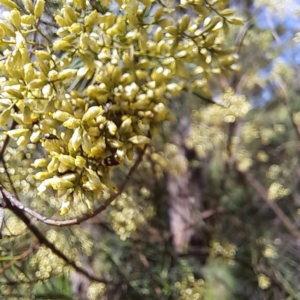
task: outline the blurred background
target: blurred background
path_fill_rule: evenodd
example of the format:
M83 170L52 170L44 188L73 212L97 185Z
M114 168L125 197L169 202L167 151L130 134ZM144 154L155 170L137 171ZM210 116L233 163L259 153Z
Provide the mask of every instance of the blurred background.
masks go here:
M263 299L282 300L300 299L300 165L300 4L298 0L233 0L229 3L245 21L245 25L232 27L226 39L228 45L236 44L239 57L236 66L236 72L217 77L210 82L210 90L207 97L184 92L169 102L175 121L163 124L147 151L139 168L134 174L125 192L103 213L78 226L54 228L39 224L46 237L82 266L108 279L108 284L91 281L70 269L46 247L37 245L36 239L12 213L7 212L0 247L0 299L84 299L132 300L137 299L224 300L241 299L258 300ZM22 188L21 194L29 198L31 207L43 212L47 209L57 211L56 202L46 197L35 200L34 182L30 176L20 180L25 169L30 170L30 162L21 160L24 153L11 146L6 155L8 160L13 157L11 164L12 177ZM51 14L61 5L60 1L47 1L49 17L44 20L44 30L53 33ZM127 172L125 165L114 173L115 180L121 183ZM0 168L1 175L5 181L4 169Z

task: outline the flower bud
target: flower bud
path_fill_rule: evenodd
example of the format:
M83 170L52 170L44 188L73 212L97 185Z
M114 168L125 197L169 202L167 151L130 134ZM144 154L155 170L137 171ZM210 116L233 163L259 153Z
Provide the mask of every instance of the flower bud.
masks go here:
M90 183L86 185L89 189L94 191L98 190L102 188L102 185L100 180L99 177L96 172L90 169L86 168L85 169L85 174L88 178L88 182Z
M16 35L14 30L4 22L5 21L0 20L0 27L4 30L6 35L11 37L15 37L15 35Z
M24 74L25 80L28 84L29 83L33 80L35 74L34 69L32 63L28 63L24 65Z
M103 109L102 106L93 106L92 108L91 106L83 116L82 121L84 122L88 122L90 121L99 115L103 113Z
M107 121L106 124L106 128L107 126L108 131L111 135L115 135L117 131L117 127L115 123L111 121Z
M40 60L47 60L47 61L51 60L51 54L49 52L41 50L35 50L33 53L39 61Z
M10 130L6 132L3 133L6 134L12 138L18 138L28 133L29 131L29 129L23 128L21 129L16 129Z
M70 113L58 110L52 114L52 116L53 118L62 122L64 122L68 120L69 118L73 117Z
M10 87L12 86L7 86L9 87L4 87L4 91L13 96L19 99L24 99L24 97L21 92L16 90L17 89Z
M66 174L61 177L63 180L73 181L76 180L77 177L76 174L72 173L68 173L70 174Z
M97 100L98 103L101 104L106 102L107 100L107 90L103 90L101 87L93 85L90 85L87 89L86 91L89 98Z
M85 167L86 163L86 160L81 156L76 156L75 161L75 165L80 168L81 168L81 169Z
M32 167L37 168L44 167L48 165L49 162L50 161L44 158L41 159L37 159L34 161L35 162L31 164Z
M120 136L121 135L125 133L131 132L132 130L132 125L131 127L132 121L131 117L127 117L122 123L119 129Z
M132 161L134 157L134 151L131 147L131 149L127 149L127 151L126 155L129 161Z
M60 162L67 166L71 168L75 167L75 158L69 155L66 155L60 154L55 156Z
M96 145L93 147L92 148L90 152L90 155L94 157L98 157L102 155L106 147L105 137L104 136L100 136L97 140Z
M74 129L80 126L81 124L81 120L73 117L70 117L68 120L63 123L63 126L69 129Z
M58 80L58 72L56 70L52 70L48 73L48 77L50 81L54 81Z
M55 51L66 51L70 49L71 49L71 47L70 43L65 40L64 40L59 39L55 41L52 48L54 52Z
M64 18L71 24L76 23L77 19L77 14L74 10L74 9L69 6L65 6L64 9Z
M60 216L62 216L66 214L69 210L71 203L71 197L67 197L62 203L60 211Z
M129 84L133 81L132 76L128 73L126 73L122 75L120 79L120 83L124 86L128 85Z
M24 135L18 138L17 143L17 144L19 147L23 147L27 145L29 143L30 139L30 135L29 134L25 134L27 135Z
M86 0L73 0L74 6L75 4L76 9L85 9L86 7Z
M133 144L141 146L145 144L151 143L150 142L150 138L146 137L147 136L137 135L138 136L133 136L127 140Z
M66 27L70 25L67 20L63 17L59 15L54 15L54 18L57 24L62 28L62 27Z
M5 36L5 32L3 28L1 26L0 29L0 39L2 40Z
M24 6L27 12L32 13L34 12L34 9L33 4L31 0L22 0Z
M43 87L47 84L47 80L37 79L32 80L28 85L28 89L30 90L35 89L41 89Z
M68 150L69 150L71 154L76 152L80 146L82 142L82 138L83 130L81 127L77 127L79 128L76 128L68 144Z
M19 11L16 9L14 9L11 11L10 18L11 23L16 29L20 29L21 20L21 16Z
M61 178L57 177L53 177L53 178L46 179L43 183L46 185L44 186L53 186L51 187L55 190L66 190L72 188L74 186L72 182L68 180L65 180Z
M53 173L57 171L59 167L59 163L60 164L58 159L54 157L53 157L47 167L47 169L49 173Z
M91 198L85 195L84 194L82 200L83 202L86 206L88 210L89 214L91 214L92 216L93 212L93 205L94 203L92 199L91 201Z
M70 79L76 75L77 71L76 69L66 69L58 73L58 79L61 80Z
M33 143L37 143L40 139L41 135L41 131L40 130L36 130L38 131L35 131L31 134L30 139L31 142Z
M33 176L35 179L40 180L44 180L49 178L53 175L51 173L47 172L39 172L34 175Z
M93 127L88 127L86 131L87 131L88 135L90 135L92 137L98 137L100 134L100 129L97 127L91 126Z
M166 107L163 103L158 103L158 104L154 106L153 111L156 113L155 118L156 121L160 121L164 120L166 115L168 111Z
M34 8L34 14L36 18L40 18L44 11L45 1L43 0L37 0L36 4Z
M3 111L0 116L0 126L4 126L7 125L7 124L11 117L11 109L7 109Z
M90 155L91 149L93 146L91 139L91 138L84 130L82 140L82 147L83 151L89 155Z
M84 24L87 26L91 26L99 24L100 20L98 12L95 10L93 10L89 15L84 18Z
M7 0L1 0L0 3L2 5L8 9L14 9L18 8L17 2L16 4L15 1Z
M117 149L120 149L123 145L124 144L120 141L116 139L108 139L108 143L109 147Z
M187 28L189 25L190 21L190 17L188 15L184 15L182 18L182 19L179 20L179 30L182 32L184 32Z
M75 23L73 24L69 27L69 31L73 34L80 34L78 33L82 32L83 28L83 25L79 23Z

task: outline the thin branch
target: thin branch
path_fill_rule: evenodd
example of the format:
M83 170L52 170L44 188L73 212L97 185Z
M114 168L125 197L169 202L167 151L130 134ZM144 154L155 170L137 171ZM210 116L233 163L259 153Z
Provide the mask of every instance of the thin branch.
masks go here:
M0 159L3 160L4 153L7 147L10 140L10 137L7 135L4 141L0 151Z
M239 53L243 44L244 40L250 29L252 29L253 26L254 28L254 24L253 20L249 20L249 21L245 23L245 24L241 29L239 32L237 38L236 36L235 44L237 48L237 52Z
M10 139L9 135L7 135L1 148L0 153L0 161L2 162L5 172L6 175L9 181L9 183L13 192L14 192L16 198L19 200L17 192L13 184L13 182L9 173L8 170L7 162L5 161L4 156L5 151L9 143ZM16 126L17 125L16 121L13 121L9 129L9 130L13 130Z
M288 97L287 92L287 85L283 83L281 79L279 77L277 81L281 89L281 93L278 95L280 100L280 98L284 101L282 101L286 108L290 118L292 124L297 135L298 140L300 141L300 133L297 125L294 120L293 113L289 105Z
M225 210L226 209L222 206L218 206L216 209L212 209L206 210L202 212L201 211L201 215L202 219L206 219L216 214L220 214L224 212Z
M94 210L93 214L88 214L81 217L69 220L61 221L49 219L41 215L35 211L27 207L22 203L15 198L12 194L7 191L0 185L0 190L5 197L8 209L9 207L14 212L15 212L14 208L22 211L27 213L35 218L40 221L48 225L64 227L62 226L70 226L79 224L87 220L92 218L100 213L106 209L123 191L133 174L140 164L142 162L143 156L148 146L147 144L140 154L138 158L134 164L131 168L125 179L119 189L108 198L104 203Z
M264 199L268 205L271 209L281 221L285 228L289 231L291 235L298 239L300 239L300 233L296 226L292 223L288 216L282 211L275 201L269 199L268 197L268 193L267 191L258 180L256 180L250 172L239 172L248 182L252 186L262 199Z
M49 241L38 228L33 225L30 219L26 215L24 211L18 207L14 205L9 201L4 193L1 194L3 194L3 198L6 200L6 204L7 208L14 212L15 215L26 224L27 228L31 231L41 244L43 244L59 257L68 265L72 266L77 272L82 274L91 280L99 282L109 283L106 279L97 276L78 266L75 261L74 261L70 259L58 249L57 250L56 246Z
M49 46L52 46L52 43L50 39L39 29L38 25L36 25L35 28L40 35L49 43Z
M35 279L35 280L26 281L22 280L18 281L10 281L4 282L6 281L0 281L0 286L18 286L22 284L26 285L31 284L35 284L39 282L40 281L39 279Z
M27 259L27 258L32 252L38 248L38 246L36 245L32 246L30 246L30 248L21 254L12 258L10 263L5 264L1 269L0 267L0 274L4 273L5 271L9 269L18 261Z

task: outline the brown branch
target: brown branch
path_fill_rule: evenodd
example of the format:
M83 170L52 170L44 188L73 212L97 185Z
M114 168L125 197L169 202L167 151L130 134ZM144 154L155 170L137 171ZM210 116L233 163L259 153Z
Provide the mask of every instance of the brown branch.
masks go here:
M38 246L36 245L32 246L30 246L28 250L27 250L21 254L17 256L13 257L11 262L6 264L1 268L0 269L0 274L4 273L5 271L9 269L18 261L27 259L27 258L32 252L38 248Z
M289 218L282 210L277 204L275 201L269 199L267 190L265 189L259 181L255 179L253 175L249 172L239 172L255 190L259 195L261 198L265 200L268 205L271 209L281 221L285 228L289 231L292 236L299 239L300 237L300 233L297 228L291 221Z
M292 124L297 135L298 140L300 141L300 133L297 125L294 120L292 109L290 108L287 91L287 85L283 83L281 79L279 77L277 81L281 89L281 91L278 95L279 99L283 101L282 102L286 108L287 111Z
M7 135L1 148L0 153L0 161L2 162L5 172L6 175L9 181L9 183L13 192L14 192L16 198L19 200L18 195L15 188L13 184L13 182L9 173L8 170L7 162L5 161L4 156L5 151L9 143L10 139L9 135ZM10 130L14 129L16 127L17 123L14 121L13 121L9 129Z
M14 212L15 215L26 224L27 228L31 231L38 240L40 244L43 244L59 257L68 265L72 266L77 272L82 274L91 280L99 282L102 282L106 283L109 282L105 279L97 276L78 266L75 261L74 261L70 259L58 249L57 250L56 246L49 241L48 240L38 228L33 225L30 219L26 215L24 211L18 207L14 205L9 201L4 193L1 194L3 194L3 198L6 200L6 204L7 208Z
M0 153L0 159L3 160L4 153L9 142L10 138L8 135L7 135L1 148Z
M202 219L206 219L216 214L220 214L224 212L225 210L226 209L222 206L218 206L216 209L212 209L206 210L202 212L201 211L201 215Z
M27 207L22 203L15 198L12 194L7 191L0 185L0 190L5 197L8 209L9 207L14 213L14 208L18 208L17 209L27 213L38 220L48 225L64 227L62 226L70 226L79 224L87 220L92 218L106 209L123 191L125 187L131 178L133 174L140 164L142 162L143 156L148 146L146 145L140 154L138 158L134 164L131 168L125 179L117 191L110 196L104 203L94 210L93 214L89 214L81 216L81 217L69 220L61 221L49 219L46 217L41 215L35 211Z
M250 20L245 23L245 24L241 29L238 34L235 41L235 44L237 48L237 52L239 53L243 44L244 40L246 36L249 32L254 26L254 21L252 20Z

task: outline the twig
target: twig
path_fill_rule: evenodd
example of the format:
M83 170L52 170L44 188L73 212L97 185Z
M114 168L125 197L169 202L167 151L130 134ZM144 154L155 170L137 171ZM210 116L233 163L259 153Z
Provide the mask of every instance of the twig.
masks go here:
M146 145L140 154L139 157L131 168L125 179L119 189L114 193L101 205L96 209L94 211L92 215L88 214L81 217L69 220L61 221L49 219L41 215L35 211L27 207L22 203L15 198L12 194L7 191L0 185L0 190L5 197L8 209L9 207L14 213L14 208L20 210L29 214L38 220L48 225L63 227L64 226L70 226L79 224L95 216L105 210L123 191L125 187L131 178L131 177L140 164L143 158L143 156L148 146Z
M249 20L249 21L245 23L245 24L241 29L239 32L237 38L236 36L235 44L237 48L237 52L239 53L243 44L243 42L250 29L254 26L254 24L253 20Z
M66 264L72 266L77 272L82 274L91 280L99 282L109 283L106 279L99 277L78 266L77 266L76 262L70 259L64 254L59 250L56 247L56 246L49 241L48 240L38 228L34 226L29 218L25 214L23 210L16 206L15 206L9 201L4 193L2 193L3 197L6 201L7 208L14 212L15 215L26 224L27 228L31 231L41 244L43 244L47 247L55 254L63 260L64 260Z
M10 260L12 260L11 262L6 264L1 268L0 269L0 274L4 273L4 272L12 267L15 263L16 262L20 260L25 260L33 251L34 250L38 248L38 246L36 245L32 246L30 246L30 248L21 254L17 256L15 256Z
M288 217L281 209L277 204L276 202L269 199L268 197L268 193L267 191L258 180L256 180L250 172L240 172L239 170L239 174L241 174L256 191L260 196L261 198L265 200L268 205L276 215L281 221L284 226L291 234L293 236L298 239L300 238L300 233L297 228L291 221Z
M1 148L0 153L0 161L2 162L5 172L6 175L9 181L11 188L14 193L17 200L19 200L17 192L13 184L13 182L9 173L8 170L7 162L5 161L4 156L5 151L9 143L10 139L9 135L7 135ZM14 121L13 121L9 129L10 130L14 129L16 127L17 123Z
M216 214L220 214L224 212L225 210L226 209L222 206L218 206L216 209L212 209L206 210L202 212L201 211L201 215L202 219L206 219Z
M51 41L38 27L38 25L36 25L35 28L40 35L48 42L50 46L52 46L52 42Z
M225 186L226 181L228 172L229 172L230 164L234 164L235 162L235 157L232 152L231 150L232 142L236 129L239 124L239 120L237 120L233 122L228 124L228 129L226 147L226 151L228 155L228 158L225 163L225 166L222 178L220 182L220 189L223 190ZM236 36L235 44L237 48L237 53L239 53L243 45L244 40L246 36L251 29L254 25L253 21L252 20L247 22L239 32L237 38ZM230 86L234 88L235 91L238 91L239 80L238 79L238 74L235 74L231 80L231 82Z

